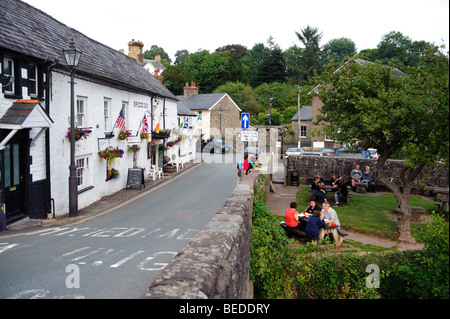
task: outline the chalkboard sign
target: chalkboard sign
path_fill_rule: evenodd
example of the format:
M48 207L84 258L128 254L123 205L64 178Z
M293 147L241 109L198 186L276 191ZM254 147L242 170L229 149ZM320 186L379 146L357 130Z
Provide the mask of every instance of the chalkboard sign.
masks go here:
M144 187L145 188L144 174L144 170L142 169L136 168L129 168L128 170L127 183L126 187L127 189L129 185L132 188L133 185L138 185L141 187L142 184Z

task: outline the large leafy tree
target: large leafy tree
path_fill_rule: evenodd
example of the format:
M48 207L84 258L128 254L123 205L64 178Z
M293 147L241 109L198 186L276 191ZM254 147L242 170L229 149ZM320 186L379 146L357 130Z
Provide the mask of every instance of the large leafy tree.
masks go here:
M399 239L403 241L413 241L410 231L411 213L409 207L409 200L412 188L424 166L434 167L436 160L446 159L448 168L449 144L449 80L448 57L430 44L417 67L404 67L405 74L400 74L395 68L384 66L379 62L371 63L354 63L350 61L338 71L331 69L321 75L323 84L317 94L324 104L316 123L326 123L324 131L332 134L335 139L352 146L365 148L376 147L380 155L376 165L377 178L393 192L397 202L397 209L399 213L398 225ZM403 186L397 185L386 177L386 160L401 149L406 158L403 167L399 174Z
M350 39L344 37L335 39L330 40L327 44L324 45L323 50L323 63L327 63L334 59L335 64L340 64L344 58L349 57L354 57L357 53L356 46L354 42Z

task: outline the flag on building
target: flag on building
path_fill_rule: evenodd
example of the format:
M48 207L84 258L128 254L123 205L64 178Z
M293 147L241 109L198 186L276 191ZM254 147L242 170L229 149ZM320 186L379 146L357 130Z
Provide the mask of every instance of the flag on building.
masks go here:
M123 113L123 109L121 109L121 110L118 117L116 121L116 127L123 131L126 131L126 127L124 114Z
M200 119L200 116L198 116L194 125L194 127L198 127L196 126L201 127L202 125L201 126L202 123Z
M160 130L160 124L161 118L160 118L154 130L155 132L159 134Z
M148 133L149 129L148 122L145 114L144 113L144 117L142 121L142 128L141 132L146 133Z

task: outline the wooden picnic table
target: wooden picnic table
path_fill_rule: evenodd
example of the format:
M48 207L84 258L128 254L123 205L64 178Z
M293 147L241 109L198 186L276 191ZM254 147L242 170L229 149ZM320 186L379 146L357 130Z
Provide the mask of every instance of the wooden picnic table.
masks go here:
M326 234L332 234L337 247L340 247L344 239L344 236L347 236L347 234L342 232L338 231L338 226L327 225L325 228L320 227L319 239L320 239L324 238ZM310 215L310 214L303 215L303 213L299 213L299 217L302 221L307 222Z

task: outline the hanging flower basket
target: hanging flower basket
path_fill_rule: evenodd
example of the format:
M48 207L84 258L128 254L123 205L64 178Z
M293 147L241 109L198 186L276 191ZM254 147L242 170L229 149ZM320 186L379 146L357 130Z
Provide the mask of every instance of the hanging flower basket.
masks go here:
M143 132L140 134L140 138L142 139L146 139L148 142L149 138L149 134L145 132Z
M119 171L116 169L113 168L107 171L107 179L113 179L118 177L119 175Z
M171 133L171 130L165 130L163 129L158 132L154 131L152 132L152 136L153 138L164 139L170 137Z
M138 145L131 145L133 146L128 146L128 152L133 153L135 153L140 150L140 146Z
M111 147L109 147L102 151L99 151L98 154L101 158L106 160L108 164L108 167L110 167L112 162L115 158L122 158L124 153L125 152L117 147L115 148Z
M87 129L76 128L75 131L75 141L79 141L78 140L87 138L89 135L90 131L86 130ZM66 135L66 139L67 137L70 141L71 134L70 136L71 130L70 126Z
M125 131L121 130L118 136L119 141L120 140L124 140L128 139L128 137L132 134L127 130Z

